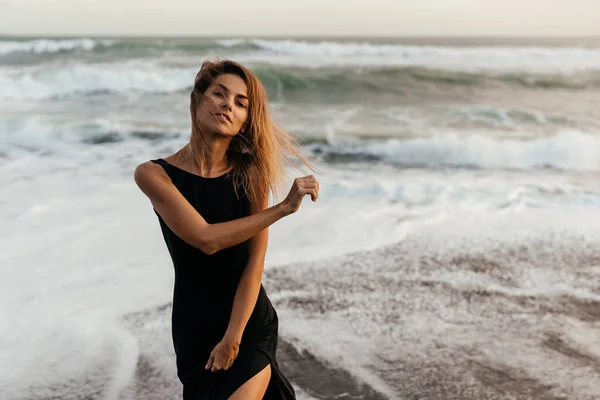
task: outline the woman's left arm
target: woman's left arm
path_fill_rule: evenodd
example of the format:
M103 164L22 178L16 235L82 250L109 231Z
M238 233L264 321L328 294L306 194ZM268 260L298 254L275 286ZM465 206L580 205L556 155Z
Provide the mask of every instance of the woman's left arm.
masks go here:
M255 306L260 288L264 266L264 261L266 253L268 241L268 227L249 240L249 255L247 263L239 282L234 299L233 308L228 327L225 334L225 338L231 340L235 343L239 344L246 325ZM268 198L250 203L250 213L252 214L260 212L268 207Z
M243 332L255 306L260 288L268 240L268 227L249 240L249 255L247 263L239 282L234 299L232 312L226 332L223 338L215 347L211 353L205 368L215 372L222 369L227 370L233 363L237 357ZM268 208L268 197L265 200L250 204L250 213L254 214Z

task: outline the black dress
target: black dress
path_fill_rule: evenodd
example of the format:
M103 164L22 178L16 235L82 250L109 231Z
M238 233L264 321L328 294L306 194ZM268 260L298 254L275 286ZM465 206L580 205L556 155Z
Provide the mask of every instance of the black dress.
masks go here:
M248 259L248 241L208 255L179 238L156 212L163 236L174 265L175 273L172 315L172 337L176 356L177 374L183 385L183 400L225 400L243 384L269 364L271 365L271 379L264 399L295 399L294 389L279 369L276 358L278 327L278 317L262 285L253 311L243 333L238 355L229 369L215 372L204 369L211 351L224 336L231 315L235 293ZM162 166L180 192L208 223L219 223L244 217L249 214L249 201L240 189L238 199L229 173L213 178L205 178L179 168L161 158L150 161Z

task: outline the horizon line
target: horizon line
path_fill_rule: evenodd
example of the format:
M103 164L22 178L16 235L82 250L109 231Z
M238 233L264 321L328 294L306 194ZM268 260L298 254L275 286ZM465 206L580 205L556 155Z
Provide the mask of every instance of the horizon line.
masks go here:
M127 34L115 33L68 34L58 33L32 33L20 34L0 32L0 37L32 37L39 38L43 37L58 38L79 38L83 37L98 38L114 37L123 38L204 38L208 39L221 38L243 39L246 38L283 38L302 39L337 38L341 39L356 38L391 39L600 39L600 34L592 35L569 35L565 36L551 35L528 35L504 34L449 34L445 35L437 34L406 34L390 35L368 34L308 34L304 35L300 34L244 34L230 35L208 34L167 34L131 33Z

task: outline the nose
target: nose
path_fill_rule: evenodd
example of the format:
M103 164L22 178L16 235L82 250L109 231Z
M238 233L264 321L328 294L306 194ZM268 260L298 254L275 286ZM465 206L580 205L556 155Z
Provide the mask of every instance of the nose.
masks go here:
M233 100L233 99L228 96L223 102L222 107L223 108L229 111L231 111L233 108L232 104Z

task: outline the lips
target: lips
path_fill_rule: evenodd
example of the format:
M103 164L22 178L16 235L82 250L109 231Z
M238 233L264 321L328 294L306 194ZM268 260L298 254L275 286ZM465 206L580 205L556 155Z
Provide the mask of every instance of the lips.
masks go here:
M217 113L214 115L223 117L230 123L232 123L232 120L228 114L222 113Z

